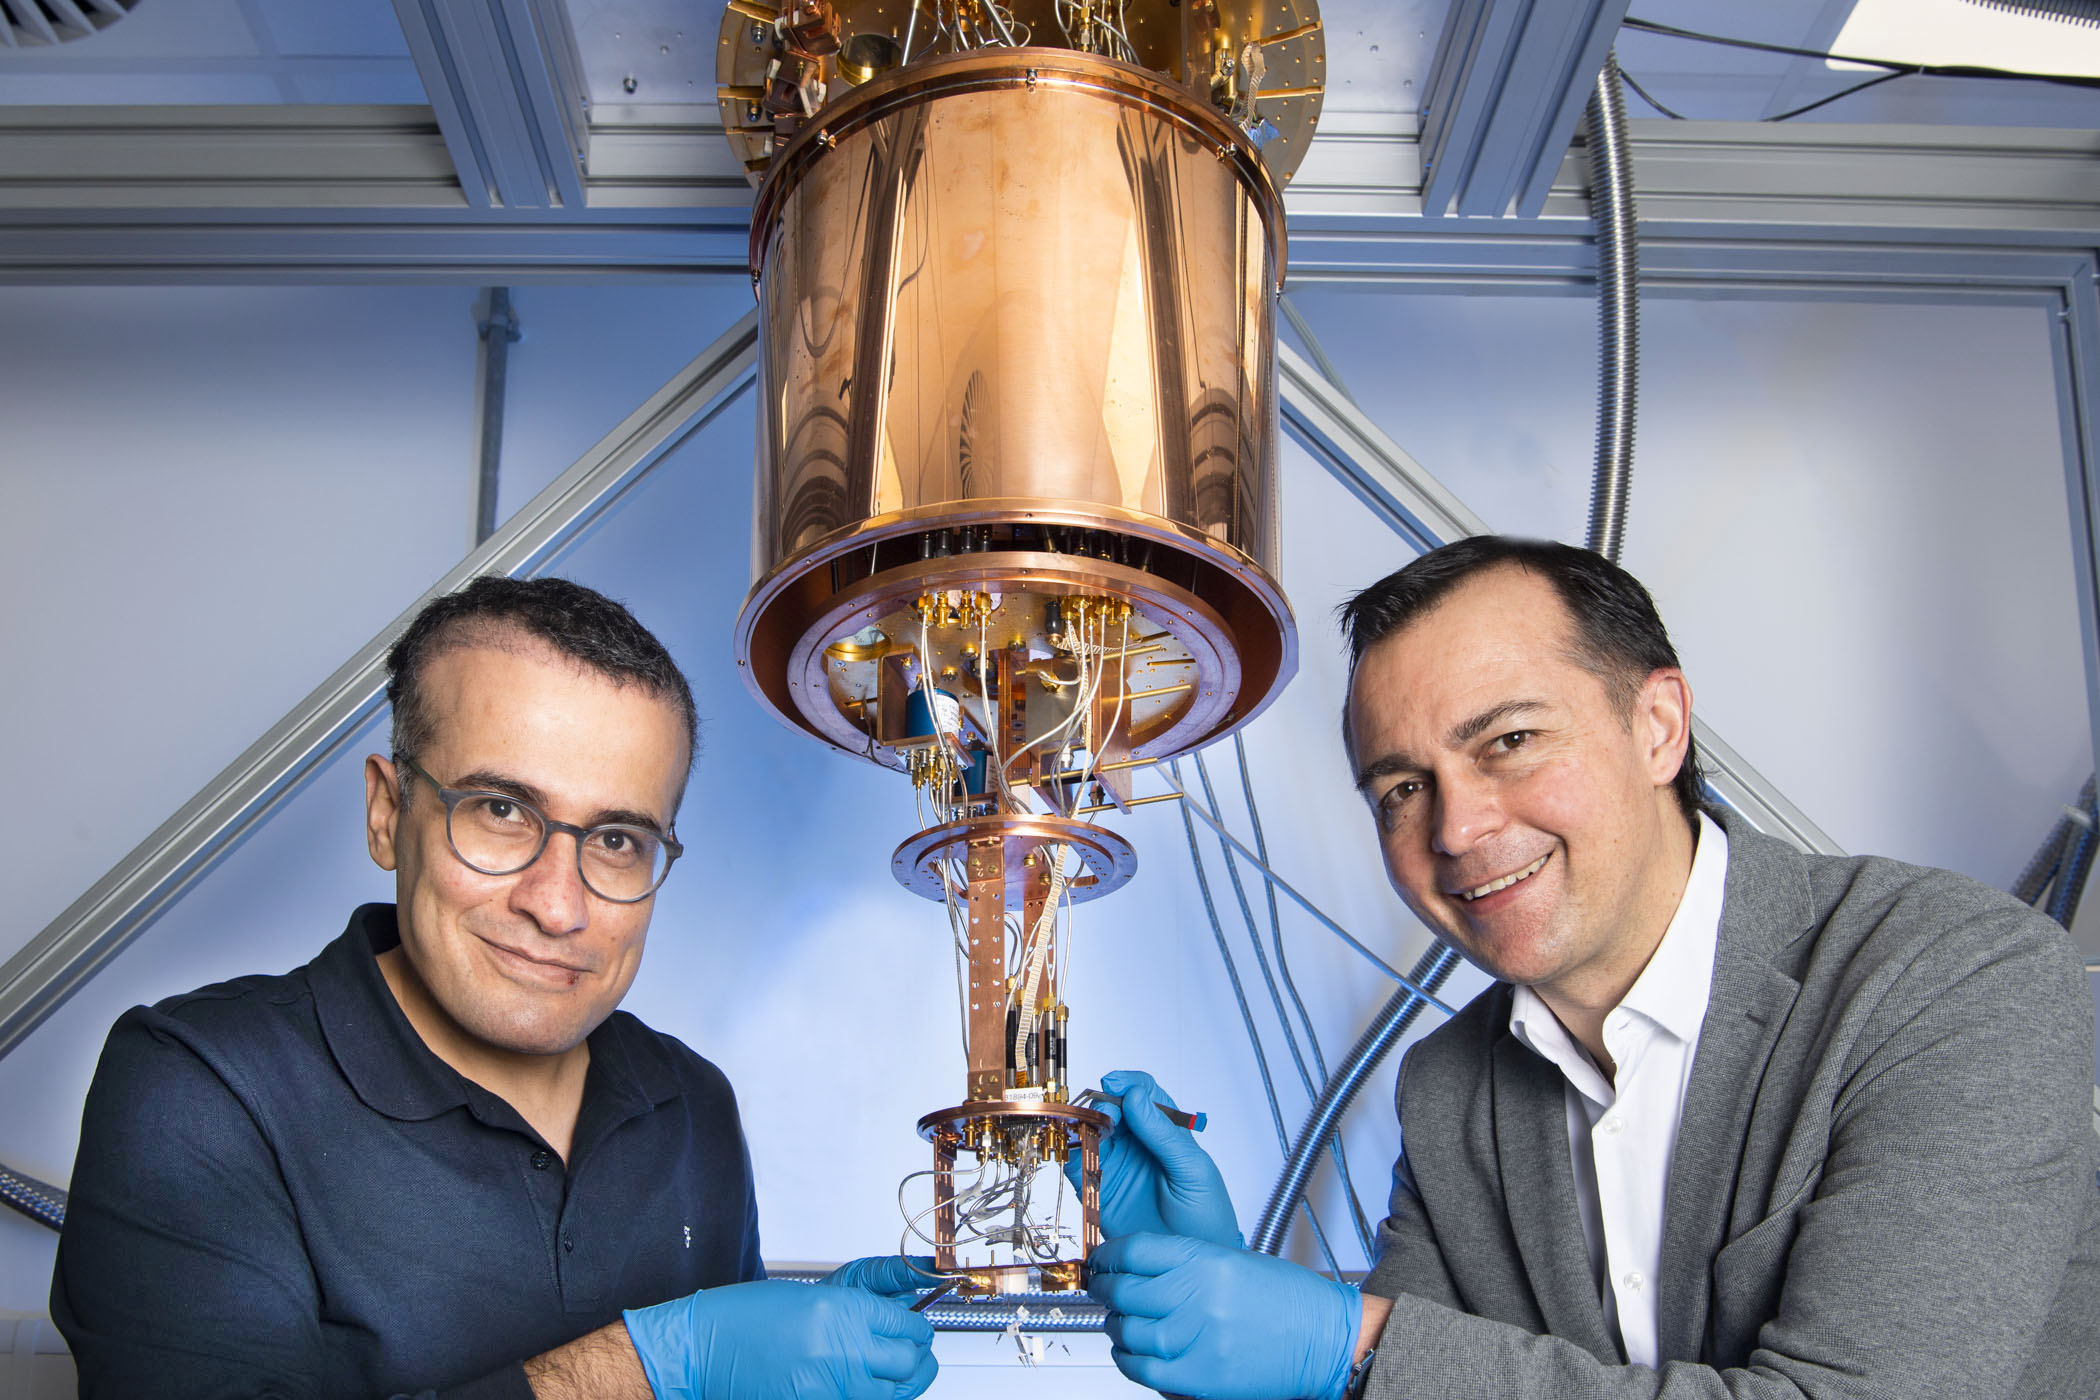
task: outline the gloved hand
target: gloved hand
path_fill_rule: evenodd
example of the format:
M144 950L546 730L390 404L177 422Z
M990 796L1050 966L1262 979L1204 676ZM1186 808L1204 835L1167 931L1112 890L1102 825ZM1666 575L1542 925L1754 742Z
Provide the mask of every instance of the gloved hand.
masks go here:
M1272 1400L1276 1397L1340 1400L1352 1368L1362 1313L1361 1293L1282 1259L1186 1238L1139 1233L1107 1242L1092 1254L1089 1293L1111 1311L1107 1324L1115 1364L1127 1378L1154 1390L1209 1400Z
M825 1287L786 1281L757 1281L702 1290L687 1297L623 1314L627 1329L657 1400L784 1400L815 1395L853 1400L909 1400L925 1391L937 1374L930 1323L900 1305L853 1286Z
M816 1282L820 1285L853 1287L908 1304L921 1292L940 1281L933 1273L934 1261L931 1256L904 1257L897 1254L856 1259L841 1266Z
M1228 1190L1218 1169L1188 1129L1175 1125L1159 1112L1159 1106L1177 1106L1149 1074L1138 1071L1113 1071L1103 1077L1102 1091L1122 1097L1122 1104L1102 1103L1094 1106L1115 1121L1101 1143L1101 1225L1108 1238L1139 1232L1186 1236L1236 1248L1243 1243ZM1080 1161L1076 1155L1068 1158L1064 1170L1075 1191L1079 1188Z

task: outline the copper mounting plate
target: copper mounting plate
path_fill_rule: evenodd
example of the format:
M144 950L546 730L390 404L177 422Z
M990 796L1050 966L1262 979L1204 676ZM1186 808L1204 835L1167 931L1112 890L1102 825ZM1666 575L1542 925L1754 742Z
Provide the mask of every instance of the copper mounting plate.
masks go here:
M1135 849L1122 836L1092 824L1052 815L1001 814L968 818L916 833L898 847L893 857L893 873L904 888L936 902L946 897L937 862L965 858L973 844L995 840L1002 843L1009 902L1018 905L1024 896L1027 857L1046 846L1069 846L1079 854L1086 870L1067 884L1069 898L1076 903L1094 899L1121 887L1136 873Z
M968 1124L982 1121L1057 1120L1066 1125L1068 1147L1080 1145L1082 1128L1092 1127L1098 1135L1113 1126L1107 1115L1094 1110L1063 1103L1041 1102L973 1101L924 1115L917 1124L920 1135L929 1142L938 1141L944 1134L955 1139L965 1138Z
M901 767L895 755L870 749L868 732L843 705L862 697L833 690L835 647L929 591L955 588L1040 595L1088 594L1129 600L1149 625L1168 631L1195 662L1192 688L1133 743L1133 757L1167 757L1211 741L1259 713L1295 668L1295 638L1280 591L1256 566L1245 564L1237 577L1243 585L1230 596L1240 626L1234 627L1207 601L1152 573L1084 556L1018 552L953 556L892 569L830 592L823 564L899 530L894 523L792 559L754 586L738 622L738 660L747 685L785 721L818 735L846 753Z

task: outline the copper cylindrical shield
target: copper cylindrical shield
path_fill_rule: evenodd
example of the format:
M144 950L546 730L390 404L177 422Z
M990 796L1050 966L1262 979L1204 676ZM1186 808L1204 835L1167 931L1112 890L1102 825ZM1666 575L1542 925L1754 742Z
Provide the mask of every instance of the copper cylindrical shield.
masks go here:
M751 685L789 720L839 742L840 727L789 671L806 631L860 626L835 597L890 565L876 544L948 524L1051 520L1113 536L1116 562L1161 577L1199 605L1182 608L1225 654L1239 692L1185 740L1199 742L1246 720L1291 674L1294 630L1274 574L1277 413L1273 380L1273 312L1283 268L1283 220L1273 181L1244 133L1175 83L1140 68L1077 52L1039 48L982 52L911 65L829 104L776 158L761 190L751 238L762 312L753 592L738 630ZM995 558L968 560L980 578Z

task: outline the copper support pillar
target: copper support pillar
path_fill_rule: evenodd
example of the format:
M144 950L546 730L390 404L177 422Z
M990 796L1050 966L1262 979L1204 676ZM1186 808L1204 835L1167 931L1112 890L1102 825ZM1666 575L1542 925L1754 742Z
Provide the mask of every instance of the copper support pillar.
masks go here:
M1001 1099L1006 1076L1005 1025L1005 878L1002 841L996 838L971 841L966 863L968 884L969 1028L967 1095L973 1101Z
M957 1222L954 1200L954 1170L957 1140L953 1133L944 1131L936 1135L934 1180L936 1230L935 1271L945 1274L953 1273L957 1266L957 1252L955 1242ZM1098 1222L1092 1228L1098 1234Z

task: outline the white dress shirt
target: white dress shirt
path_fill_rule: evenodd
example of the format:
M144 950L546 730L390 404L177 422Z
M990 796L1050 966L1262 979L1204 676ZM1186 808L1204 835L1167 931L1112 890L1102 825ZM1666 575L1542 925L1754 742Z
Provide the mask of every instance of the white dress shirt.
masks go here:
M1565 1079L1566 1118L1579 1212L1604 1310L1631 1363L1654 1367L1658 1364L1658 1280L1666 1187L1687 1088L1711 989L1728 854L1726 833L1702 813L1698 819L1695 856L1687 887L1660 944L1626 998L1604 1019L1603 1039L1617 1072L1611 1082L1530 987L1515 988L1510 1031L1536 1053L1559 1067Z

